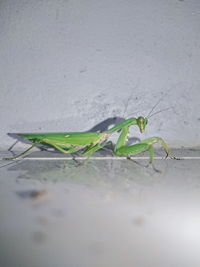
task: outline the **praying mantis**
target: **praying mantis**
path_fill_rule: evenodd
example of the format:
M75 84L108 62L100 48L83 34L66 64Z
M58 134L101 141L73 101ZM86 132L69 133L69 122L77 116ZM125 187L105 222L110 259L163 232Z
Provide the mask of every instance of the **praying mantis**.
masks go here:
M149 163L155 168L153 164L154 160L154 145L159 142L164 149L166 153L166 157L170 156L169 157L173 159L179 159L173 156L168 146L162 138L158 137L154 137L148 138L142 141L132 145L128 145L128 137L130 136L129 129L132 126L136 125L139 129L141 133L143 133L148 123L149 118L158 113L164 111L164 110L159 111L152 114L154 109L158 103L157 103L146 117L140 116L136 118L134 117L129 118L117 124L111 128L103 132L75 132L53 133L18 133L17 135L32 142L32 146L27 149L21 153L13 157L3 159L10 160L14 160L20 157L38 145L43 145L48 147L52 147L63 153L67 154L71 154L80 151L82 155L88 156L88 157L98 150L112 142L106 140L115 132L120 132L119 138L113 148L113 151L116 156L126 156L129 160L131 156L147 151L149 152Z

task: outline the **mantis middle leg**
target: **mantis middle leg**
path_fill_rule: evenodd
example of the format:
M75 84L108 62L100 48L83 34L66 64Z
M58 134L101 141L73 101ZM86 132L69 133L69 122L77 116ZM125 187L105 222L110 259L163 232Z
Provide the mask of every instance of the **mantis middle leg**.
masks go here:
M124 127L122 130L122 131L118 140L114 151L116 155L121 156L125 156L130 157L131 155L135 155L140 153L142 152L149 151L149 155L150 157L149 163L151 163L152 165L154 158L154 150L153 145L157 143L160 143L164 149L167 155L166 157L168 156L173 159L178 159L174 157L171 152L167 145L162 138L156 137L149 138L144 140L143 141L136 144L130 146L126 145L128 140L129 128L130 127Z
M109 144L113 144L111 143L113 142L110 141L106 142L102 144L97 144L93 146L92 145L87 148L83 151L82 155L92 155L92 154L100 149L101 149L105 146Z

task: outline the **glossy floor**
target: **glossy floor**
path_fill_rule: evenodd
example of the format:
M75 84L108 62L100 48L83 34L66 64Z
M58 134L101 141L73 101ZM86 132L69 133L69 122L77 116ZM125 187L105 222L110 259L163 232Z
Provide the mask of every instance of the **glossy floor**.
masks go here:
M143 158L133 161L129 160L104 158L100 155L95 159L82 163L82 161L64 160L62 154L42 152L33 153L26 159L10 163L1 160L0 177L0 266L9 267L23 267L27 266L32 267L91 267L162 267L200 267L200 256L199 251L200 241L200 154L198 150L174 151L179 156L184 156L185 160L156 160L155 165L159 172L157 172L150 167L145 167L148 161Z

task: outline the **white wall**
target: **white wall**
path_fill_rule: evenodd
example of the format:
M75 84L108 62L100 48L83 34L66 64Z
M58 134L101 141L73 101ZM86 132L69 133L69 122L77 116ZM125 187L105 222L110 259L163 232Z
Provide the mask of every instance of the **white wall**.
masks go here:
M1 92L0 105L0 147L6 149L15 141L6 134L10 132L84 131L90 129L96 124L110 117L117 116L122 117L134 112L134 115L146 115L161 96L167 93L157 108L157 110L173 106L171 110L161 113L152 118L143 137L158 136L164 137L170 146L192 146L200 145L200 49L200 0L191 1L151 0L68 0L0 0L0 88ZM141 137L136 129L135 135Z

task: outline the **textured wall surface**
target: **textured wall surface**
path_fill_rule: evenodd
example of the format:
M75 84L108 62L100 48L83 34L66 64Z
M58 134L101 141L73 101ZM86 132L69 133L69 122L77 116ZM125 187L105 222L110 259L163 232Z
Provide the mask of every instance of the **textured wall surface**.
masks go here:
M0 4L0 95L0 148L8 148L15 141L6 134L10 132L84 131L90 129L100 122L113 117L126 118L131 114L135 116L148 114L153 105L162 97L161 101L156 110L173 107L169 110L161 113L151 119L145 134L141 136L136 128L131 132L140 138L155 136L162 136L170 146L179 147L185 146L192 147L200 145L200 40L200 0L182 1L165 1L155 0L145 1L135 0L131 1L81 0L51 0L2 0Z

